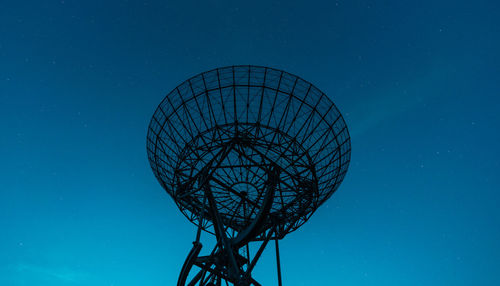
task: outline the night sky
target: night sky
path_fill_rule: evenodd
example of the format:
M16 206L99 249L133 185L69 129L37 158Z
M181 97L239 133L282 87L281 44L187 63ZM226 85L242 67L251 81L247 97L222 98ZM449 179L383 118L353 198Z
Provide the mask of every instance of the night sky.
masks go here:
M165 95L188 77L221 66L247 64L268 66L289 71L315 84L333 100L345 117L352 139L351 165L344 181L332 198L324 204L303 227L287 236L280 244L284 285L499 285L500 249L500 147L500 4L496 1L292 1L0 1L0 286L84 285L174 285L183 262L195 237L196 227L185 218L153 176L146 155L146 131L153 112ZM272 243L255 269L255 278L265 286L276 285L276 268Z

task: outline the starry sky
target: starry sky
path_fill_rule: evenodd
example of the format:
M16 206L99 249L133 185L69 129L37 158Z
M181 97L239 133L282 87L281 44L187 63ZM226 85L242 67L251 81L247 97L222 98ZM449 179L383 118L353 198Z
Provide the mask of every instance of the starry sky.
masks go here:
M414 1L400 0L370 1L237 1L217 0L195 1L47 1L0 1L0 286L116 285L175 285L178 273L195 237L195 227L185 219L154 178L148 163L145 149L147 126L157 105L167 93L186 78L213 68L236 64L264 65L286 70L314 83L334 101L348 124L352 140L352 156L349 172L340 188L303 227L286 237L280 244L284 285L499 285L500 245L499 179L500 155L500 26L498 1ZM276 285L274 250L270 244L255 270L255 278L264 285Z

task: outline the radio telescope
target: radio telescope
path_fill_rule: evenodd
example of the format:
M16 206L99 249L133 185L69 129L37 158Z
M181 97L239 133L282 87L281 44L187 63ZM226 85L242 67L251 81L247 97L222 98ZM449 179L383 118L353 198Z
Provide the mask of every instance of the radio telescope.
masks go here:
M154 174L161 185L174 200L180 210L197 228L196 238L181 270L177 286L196 286L234 285L238 286L261 285L252 276L252 271L268 242L274 240L276 249L278 284L282 284L279 257L278 241L305 223L322 203L326 201L338 188L346 174L350 159L350 138L344 119L332 101L315 86L299 77L277 69L258 66L230 66L203 72L183 82L169 93L156 109L149 126L147 138L147 148L148 158ZM216 243L209 255L200 256L202 245L199 239L203 230L216 236ZM249 243L257 244L257 250L252 256L249 250Z

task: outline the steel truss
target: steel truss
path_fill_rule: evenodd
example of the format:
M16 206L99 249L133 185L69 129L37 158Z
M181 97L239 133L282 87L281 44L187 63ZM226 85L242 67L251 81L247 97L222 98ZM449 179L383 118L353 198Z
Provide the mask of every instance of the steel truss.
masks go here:
M350 159L350 138L344 119L332 101L312 84L294 75L272 68L253 66L232 66L204 72L185 81L168 94L155 111L148 129L147 144L148 157L155 176L163 187L172 197L183 214L198 227L197 238L181 272L178 285L220 285L224 283L236 285L259 285L251 276L251 272L260 255L261 249L251 260L247 250L249 242L260 243L262 251L270 240L275 240L277 258L279 263L278 240L301 226L338 188L346 174ZM202 230L214 234L218 242L209 256L199 256L202 247L199 239ZM189 274L193 268L199 269L193 277Z

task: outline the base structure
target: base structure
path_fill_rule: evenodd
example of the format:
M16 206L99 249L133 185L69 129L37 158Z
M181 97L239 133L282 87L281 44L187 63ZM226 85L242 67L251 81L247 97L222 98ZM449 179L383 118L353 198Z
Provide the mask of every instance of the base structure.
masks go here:
M259 282L252 278L252 271L269 241L275 240L276 246L277 269L279 286L282 286L278 244L279 236L277 230L277 225L270 226L264 223L269 214L273 200L279 172L272 171L268 175L267 185L263 200L263 204L254 220L244 229L238 232L237 236L230 238L227 234L227 226L224 225L208 183L210 180L209 175L203 178L205 189L205 198L208 202L209 207L208 214L212 221L217 242L211 253L206 256L199 256L202 246L200 241L201 231L201 221L193 246L184 263L178 281L177 286L220 286L224 285L245 286L260 286ZM253 257L250 255L249 242L261 244Z
M274 231L269 230L264 239L260 244L259 248L253 257L250 256L248 244L239 249L232 248L226 249L218 243L209 255L205 256L199 256L202 246L201 242L195 241L191 250L182 268L177 285L182 286L188 285L193 286L197 285L202 286L220 286L224 285L245 286L262 286L251 275L253 269L261 255L264 249L270 240L275 240L278 248L278 238L273 238ZM282 286L281 277L281 271L279 263L279 250L276 248L277 261L278 265L278 285Z

